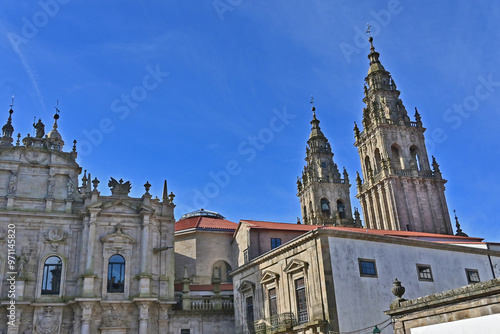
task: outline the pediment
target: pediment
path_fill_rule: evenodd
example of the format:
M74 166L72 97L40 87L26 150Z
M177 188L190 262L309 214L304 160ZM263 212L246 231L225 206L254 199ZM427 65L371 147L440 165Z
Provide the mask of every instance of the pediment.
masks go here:
M307 262L295 259L294 259L284 268L284 272L288 274L294 273L294 272L307 270L308 266L308 264Z
M255 284L249 281L246 280L242 282L238 288L238 292L242 293L252 291L256 290L255 289Z
M266 284L270 283L275 282L278 280L279 280L279 274L276 273L271 271L266 270L266 271L263 272L262 277L260 281L261 284Z
M124 232L122 227L119 225L117 225L114 232L111 233L101 238L101 241L104 243L125 244L131 244L135 243L135 239L129 235Z
M87 206L87 209L91 209L93 208L100 209L102 213L125 214L138 214L140 206L137 205L129 201L122 199L118 199L118 200L106 202L98 202Z

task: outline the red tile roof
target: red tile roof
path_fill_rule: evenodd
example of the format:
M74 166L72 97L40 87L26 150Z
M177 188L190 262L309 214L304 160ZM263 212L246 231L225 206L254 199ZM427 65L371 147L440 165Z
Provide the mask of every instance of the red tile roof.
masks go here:
M224 219L220 219L216 218L195 216L185 219L180 220L175 223L175 231L180 231L190 229L217 230L224 230L235 231L238 225L238 224Z
M285 223L280 223L263 221L241 220L241 222L248 224L250 228L267 229L277 230L296 231L301 231L305 232L316 229L322 226L310 225L299 224Z
M379 235L393 236L406 238L429 239L434 239L431 241L438 241L435 239L441 239L441 241L460 242L481 242L483 238L466 237L451 235L439 234L422 232L408 231L401 231L383 230L347 227L326 226L285 223L280 223L261 221L243 220L240 222L249 224L249 228L289 231L307 232L316 229L320 229L344 231L360 233L365 233Z

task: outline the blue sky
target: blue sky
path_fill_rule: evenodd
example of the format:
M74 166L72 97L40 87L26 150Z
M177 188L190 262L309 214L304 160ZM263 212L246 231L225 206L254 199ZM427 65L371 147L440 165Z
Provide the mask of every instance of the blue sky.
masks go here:
M7 119L11 96L15 95L14 132L32 133L33 117L41 118L49 129L57 99L61 113L59 129L69 151L76 138L79 163L101 181L99 189L102 194L110 194L106 184L110 177L132 181L132 196L141 196L144 192L143 184L150 181L153 196L161 196L163 180L168 179L169 190L176 194L176 217L201 207L219 212L234 222L244 218L294 223L300 212L295 180L304 167L305 147L310 131L310 96L314 95L320 126L332 145L335 163L347 168L353 182L360 165L357 150L354 146L353 122L361 123L364 79L368 70L366 24L371 23L375 46L386 69L392 73L407 110L419 109L425 127L428 153L435 156L448 183L446 193L450 214L456 209L464 232L491 241L500 241L498 210L500 182L496 172L500 161L499 148L500 52L499 38L500 5L495 2L443 1L281 1L213 0L190 2L41 0L2 3L0 17L0 107L3 100L3 119ZM358 207L355 185L351 189L352 205Z

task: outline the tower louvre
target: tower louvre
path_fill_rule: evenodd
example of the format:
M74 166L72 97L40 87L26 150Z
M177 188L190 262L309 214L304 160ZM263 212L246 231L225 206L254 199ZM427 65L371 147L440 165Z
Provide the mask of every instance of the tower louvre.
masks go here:
M431 167L426 149L424 135L425 129L418 111L415 107L415 121L411 121L392 76L381 63L373 45L373 38L370 36L370 67L365 81L363 102L367 105L363 109L362 132L355 123L355 145L358 149L362 168L363 180L357 175L357 197L360 201L367 229L409 230L434 233L453 234L448 210L444 193L446 180L442 178L437 162L433 158Z

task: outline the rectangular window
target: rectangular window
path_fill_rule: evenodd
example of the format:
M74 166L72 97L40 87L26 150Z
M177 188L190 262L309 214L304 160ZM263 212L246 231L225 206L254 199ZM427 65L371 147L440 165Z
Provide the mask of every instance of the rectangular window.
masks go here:
M273 326L277 326L279 322L279 320L277 316L278 314L277 305L277 301L276 288L273 288L268 290L268 297L269 309L270 321L272 325Z
M304 278L301 278L296 280L295 281L297 307L298 324L303 324L308 322L307 302L306 295Z
M478 270L472 269L466 269L466 273L468 282L469 284L476 283L480 282L480 278L479 275Z
M244 264L248 263L249 262L248 249L245 249L243 252L244 260Z
M179 333L184 334L190 334L190 329L181 329L181 332Z
M375 260L367 259L358 259L359 263L360 275L363 277L377 277L376 265Z
M431 267L432 266L428 265L417 264L417 268L418 278L420 281L427 281L431 282L433 281L432 270L431 272Z
M281 244L281 239L279 238L271 238L271 249L273 249L280 246Z
M253 300L253 296L251 296L246 298L246 320L248 328L250 333L254 333L254 317Z

